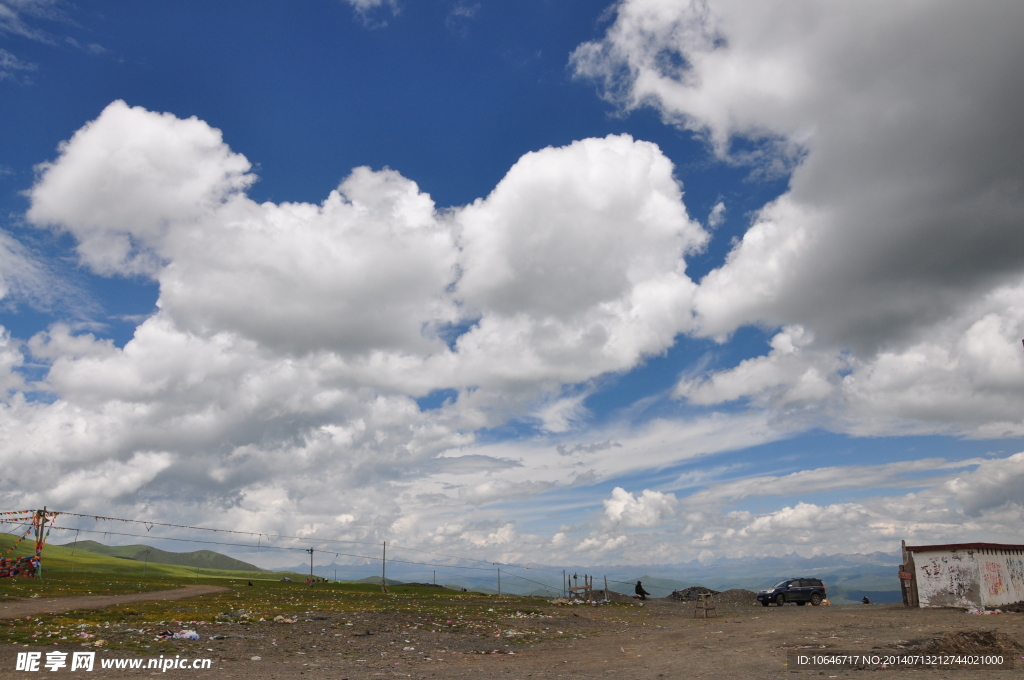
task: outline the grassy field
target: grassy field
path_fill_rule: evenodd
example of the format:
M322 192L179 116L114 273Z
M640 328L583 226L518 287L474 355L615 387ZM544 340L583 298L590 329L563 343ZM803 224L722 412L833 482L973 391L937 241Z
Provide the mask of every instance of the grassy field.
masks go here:
M539 608L548 605L543 599L524 597L496 597L474 592L461 592L426 586L391 585L385 594L378 584L355 582L304 584L302 574L292 574L293 582L280 582L281 573L225 571L143 563L49 545L43 552L43 577L39 579L0 579L0 598L25 598L79 595L100 595L169 589L192 584L208 584L229 587L229 591L182 600L118 605L98 610L85 610L0 622L0 642L23 644L99 645L129 651L152 653L174 652L181 641L155 639L162 630L194 629L205 639L215 635L219 626L280 626L272 621L278 615L301 622L329 613L332 617L383 612L416 622L409 626L443 626L450 630L488 630L511 618L539 618ZM13 555L28 554L32 546L27 540ZM0 535L0 550L10 546L14 538Z
M301 581L306 577L300 574L276 572L221 570L152 563L97 554L75 548L48 544L43 551L43 579L0 579L0 596L45 596L99 594L161 589L191 583L245 579L278 580L285 575ZM34 545L29 538L6 557L18 557L32 554ZM15 544L16 537L0 533L0 552Z
M145 563L155 563L214 569L257 572L263 570L253 565L217 552L206 550L183 552L169 552L150 546L138 544L125 546L108 546L92 540L81 540L76 542L63 544L63 547L87 551L91 553L139 561Z

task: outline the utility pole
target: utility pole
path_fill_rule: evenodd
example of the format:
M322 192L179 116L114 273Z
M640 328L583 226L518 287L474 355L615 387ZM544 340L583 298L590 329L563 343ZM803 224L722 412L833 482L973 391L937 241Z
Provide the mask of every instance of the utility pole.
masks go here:
M567 596L566 595L566 572L563 568L563 597Z
M310 554L310 587L313 588L313 557L314 549L310 548L305 550Z
M148 559L150 552L150 550L146 549L148 550L143 551L146 555L145 561L144 564L144 578L146 577L148 566Z
M382 592L387 593L386 580L386 541L383 542L382 563Z
M501 596L501 592L500 573L500 568L498 568L497 571L497 589L498 593L497 593L499 597Z
M46 506L44 506L43 510L37 512L38 520L36 530L36 541L35 552L37 555L41 552L43 539L45 535L44 532L46 520ZM41 560L37 560L37 577L41 579L42 577L42 567Z
M80 532L76 528L76 537L74 542L72 551L71 555L72 565L72 569L71 573L74 574L76 563L74 559L75 552L77 545L77 541Z

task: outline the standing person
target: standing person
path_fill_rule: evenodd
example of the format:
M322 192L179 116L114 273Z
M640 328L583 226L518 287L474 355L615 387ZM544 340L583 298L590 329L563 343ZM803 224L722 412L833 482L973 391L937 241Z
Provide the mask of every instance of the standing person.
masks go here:
M642 586L642 582L638 581L635 588L635 592L637 597L642 600L646 600L646 596L651 594L645 590Z

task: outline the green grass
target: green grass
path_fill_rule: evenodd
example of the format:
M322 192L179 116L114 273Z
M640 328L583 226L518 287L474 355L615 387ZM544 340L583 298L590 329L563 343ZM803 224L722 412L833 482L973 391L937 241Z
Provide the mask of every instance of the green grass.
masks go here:
M366 612L385 612L396 616L397 624L409 629L446 630L494 638L495 631L528 624L539 628L529 640L563 638L556 630L542 631L543 623L556 609L537 597L497 597L475 592L464 592L424 586L389 585L389 593L382 593L379 584L354 582L321 583L309 588L301 574L292 574L293 583L279 581L280 573L199 569L151 563L144 571L142 563L72 549L48 544L43 553L43 577L38 579L0 579L0 597L45 597L87 594L98 595L168 589L196 583L226 586L228 591L175 601L146 602L0 622L0 643L31 645L60 643L74 645L106 640L105 648L154 654L203 647L219 625L233 623L256 627L281 626L271 621L277 615L306 620L318 615L329 615L335 627ZM160 630L196 629L204 639L199 642L153 639ZM13 555L29 554L32 546L27 540ZM13 537L0 535L0 550L11 545ZM616 605L604 611L611 615ZM518 643L526 640L505 640Z
M343 631L347 622L359 627L366 612L393 614L394 625L410 630L444 630L491 638L500 636L494 632L512 627L537 627L528 640L570 638L573 634L541 630L554 608L538 598L498 597L419 586L389 586L389 593L382 593L379 585L350 582L319 584L312 588L305 584L263 580L243 580L199 578L199 583L228 586L228 591L175 601L130 603L97 610L85 610L19 619L0 626L0 643L34 645L58 643L72 645L105 640L105 648L149 654L175 653L204 648L223 624L243 624L254 631L261 629L288 637L290 627L272 622L277 614L304 622L320 616L329 617L331 626ZM59 594L88 587L92 593L165 588L197 582L193 579L153 578L125 581L104 573L64 572L44 577ZM155 639L158 631L194 629L203 637L199 642ZM526 642L527 639L501 637L505 644ZM43 585L22 580L20 588Z
M222 624L242 624L255 634L260 631L287 638L292 632L291 627L272 622L277 615L304 621L327 617L323 624L338 630L358 630L367 612L391 614L392 625L412 631L427 630L458 632L490 639L501 638L504 645L573 637L579 633L559 632L549 619L556 609L540 599L516 597L497 597L425 587L392 586L385 595L377 585L352 583L319 584L311 589L306 584L256 580L250 588L245 581L203 579L199 582L230 586L226 592L170 602L144 602L16 620L0 628L0 643L31 645L61 644L73 645L104 640L106 649L150 654L179 653L205 648L210 637L223 631ZM199 642L155 639L158 631L194 628L202 638ZM117 584L97 574L81 574L76 577L97 587ZM530 630L529 637L507 638L499 632L513 628ZM166 586L168 582L155 580L143 585ZM64 575L52 577L65 583ZM613 614L610 607L602 613Z
M48 544L44 549L42 557L43 579L0 579L0 597L62 596L88 594L109 594L121 592L136 592L172 588L191 583L204 582L216 583L223 580L277 580L286 575L301 582L306 577L297 573L213 569L140 562L90 552L76 548ZM28 539L6 557L19 557L33 554L34 544ZM15 543L17 537L0 533L0 550L5 550Z
M71 548L77 551L82 550L97 554L138 561L144 564L164 564L226 570L258 572L263 570L253 565L216 552L205 550L186 552L169 552L145 545L109 546L90 540L83 540L76 543L66 544L62 547Z

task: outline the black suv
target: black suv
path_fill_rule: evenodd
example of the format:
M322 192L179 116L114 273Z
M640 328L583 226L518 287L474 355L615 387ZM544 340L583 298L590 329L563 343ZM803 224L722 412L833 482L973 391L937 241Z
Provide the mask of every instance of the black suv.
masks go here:
M783 581L766 590L762 590L757 593L757 600L764 606L774 603L780 606L790 601L802 606L809 602L816 607L827 597L824 586L820 579L810 578L795 578Z

